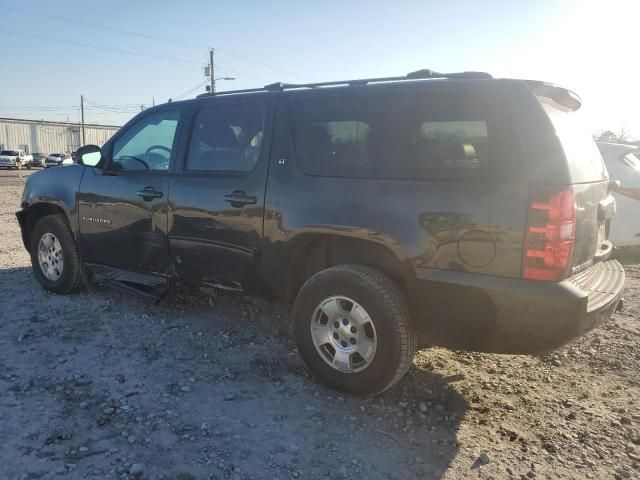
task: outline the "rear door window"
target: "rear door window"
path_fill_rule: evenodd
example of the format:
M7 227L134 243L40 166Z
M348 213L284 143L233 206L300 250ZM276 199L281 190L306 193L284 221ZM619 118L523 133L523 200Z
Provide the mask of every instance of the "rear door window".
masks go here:
M291 105L294 145L301 170L309 175L385 178L459 180L482 180L503 178L513 171L519 157L514 135L508 130L510 123L498 109L492 95L482 95L467 89L442 89L436 92L424 90L391 94L360 93L347 95L313 96L295 99Z
M187 163L187 169L193 171L226 172L247 172L253 169L258 161L263 140L264 124L264 106L259 103L248 103L205 107L199 110L194 124Z

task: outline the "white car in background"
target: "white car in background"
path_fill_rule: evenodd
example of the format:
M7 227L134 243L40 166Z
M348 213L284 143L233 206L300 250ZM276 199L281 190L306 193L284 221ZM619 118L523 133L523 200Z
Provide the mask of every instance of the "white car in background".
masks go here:
M33 159L31 155L27 155L24 150L2 150L0 153L0 168L21 169L24 165L24 167L31 168L31 163Z
M637 189L640 193L640 150L637 146L609 143L602 143L598 142L597 145L604 159L611 180L618 180L622 189ZM640 200L619 193L614 193L617 205L617 212L611 223L610 240L618 247L640 246Z
M48 156L45 163L45 168L74 164L73 160L70 154L66 153L53 153Z

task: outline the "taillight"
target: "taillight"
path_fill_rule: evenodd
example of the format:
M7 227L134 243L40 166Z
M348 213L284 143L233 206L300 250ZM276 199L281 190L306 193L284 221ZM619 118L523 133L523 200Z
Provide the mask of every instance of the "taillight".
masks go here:
M524 245L522 277L528 279L552 281L558 281L567 278L569 271L575 239L576 217L575 194L572 187L551 187L531 186L530 197Z

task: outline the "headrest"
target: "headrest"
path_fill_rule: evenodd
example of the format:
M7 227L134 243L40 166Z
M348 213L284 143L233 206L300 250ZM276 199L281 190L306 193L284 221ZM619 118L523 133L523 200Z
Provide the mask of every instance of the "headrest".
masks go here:
M227 123L210 123L206 122L201 125L200 136L201 141L210 147L215 148L237 148L237 139L233 130Z
M476 160L477 156L475 147L472 144L456 142L451 144L449 152L451 161L469 161Z

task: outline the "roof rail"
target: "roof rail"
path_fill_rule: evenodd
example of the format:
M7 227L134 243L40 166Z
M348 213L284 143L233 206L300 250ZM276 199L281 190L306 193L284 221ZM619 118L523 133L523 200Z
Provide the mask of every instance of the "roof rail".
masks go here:
M212 96L216 96L230 94L246 93L255 92L265 91L266 87L258 87L260 88L255 88L235 90L217 92L213 93L208 92L197 95L196 98L203 98Z
M197 98L212 96L263 91L280 91L285 89L314 88L331 86L346 85L354 86L361 85L366 85L372 83L426 79L489 79L493 78L489 73L483 72L470 71L450 73L441 73L428 69L417 70L404 76L386 77L332 81L313 83L294 84L278 82L266 85L262 88L217 92L214 94L208 93L200 94Z

